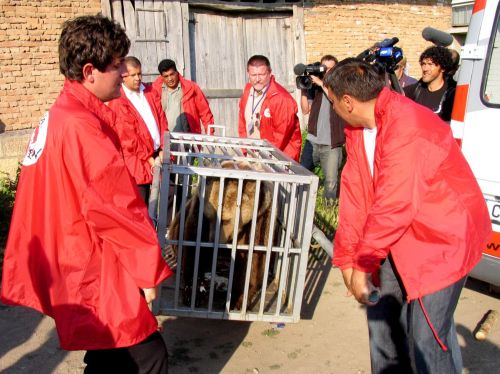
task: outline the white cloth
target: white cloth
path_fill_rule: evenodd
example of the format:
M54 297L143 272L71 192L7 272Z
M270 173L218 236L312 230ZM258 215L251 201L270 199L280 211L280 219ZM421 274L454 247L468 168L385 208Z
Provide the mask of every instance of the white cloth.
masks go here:
M252 86L250 90L250 94L249 94L245 108L245 121L247 125L247 136L250 138L260 139L260 113L261 107L265 98L269 86L268 84L259 95Z
M374 160L374 156L376 143L377 129L376 127L372 129L368 128L364 128L363 131L364 146L370 170L370 172L373 178Z
M159 148L161 143L160 140L159 127L152 112L151 108L143 92L145 88L142 82L138 93L129 89L123 84L122 85L124 91L128 99L129 99L141 116L145 123L153 140L155 151Z

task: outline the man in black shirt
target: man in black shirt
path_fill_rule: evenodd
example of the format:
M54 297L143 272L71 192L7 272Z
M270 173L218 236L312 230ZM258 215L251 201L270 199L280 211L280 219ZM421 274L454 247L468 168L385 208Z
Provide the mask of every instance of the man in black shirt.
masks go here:
M450 121L454 98L455 93L456 83L453 79L448 78L448 73L453 66L452 57L450 51L446 48L438 46L433 46L426 49L421 55L419 60L422 71L422 77L417 83L404 88L405 95L420 104L430 109L441 117L445 121Z

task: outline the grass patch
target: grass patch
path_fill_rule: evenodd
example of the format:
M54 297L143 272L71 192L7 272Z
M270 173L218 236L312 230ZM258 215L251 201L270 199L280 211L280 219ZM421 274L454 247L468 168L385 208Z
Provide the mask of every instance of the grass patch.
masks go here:
M324 187L320 186L317 194L315 212L314 220L314 224L325 234L325 236L331 240L333 240L334 234L337 228L338 224L338 199L328 205L323 198L323 188Z
M0 271L2 270L4 251L7 240L13 208L19 175L19 168L15 180L11 180L6 173L1 173L0 176Z

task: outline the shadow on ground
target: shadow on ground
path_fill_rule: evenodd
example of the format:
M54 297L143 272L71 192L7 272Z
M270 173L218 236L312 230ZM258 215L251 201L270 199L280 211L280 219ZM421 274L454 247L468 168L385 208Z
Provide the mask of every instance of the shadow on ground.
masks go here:
M0 335L3 342L0 346L0 372L4 374L34 373L41 374L46 374L53 373L55 368L65 359L67 352L59 348L59 343L55 329L53 327L46 336L38 336L36 331L44 316L36 311L22 307L7 306L0 303ZM16 348L26 345L30 339L42 339L43 343L39 345L36 341L32 344L35 348L28 353L20 354L18 359L12 362L8 362L4 357L11 351L11 357L16 357L15 352ZM21 351L26 352L25 347ZM43 362L43 366L40 366L40 362Z
M220 373L231 359L238 346L249 346L253 343L246 341L251 322L192 318L183 317L171 318L167 317L162 324L164 331L163 335L169 351L169 366L174 374L195 373ZM313 248L309 255L303 298L301 318L307 320L312 319L320 297L324 289L331 266L330 259L321 248ZM272 328L266 331L273 332Z
M466 369L468 373L481 374L488 374L498 372L500 365L500 348L493 343L487 340L479 341L475 339L471 330L461 324L456 325L457 334L463 338L466 345L461 347L463 362L463 368Z
M179 317L172 319L168 319L163 322L164 332L163 336L169 351L169 371L176 374L193 373L220 373L226 364L231 358L238 347L246 344L245 340L250 326L250 322Z

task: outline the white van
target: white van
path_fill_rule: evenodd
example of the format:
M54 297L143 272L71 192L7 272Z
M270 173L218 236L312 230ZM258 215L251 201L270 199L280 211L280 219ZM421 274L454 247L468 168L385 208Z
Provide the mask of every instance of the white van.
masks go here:
M495 286L500 286L500 127L500 11L499 0L476 0L473 10L465 44L461 52L461 62L451 122L452 131L476 177L486 200L492 221L493 235L490 241L484 249L482 261L472 271L471 276L489 283Z

